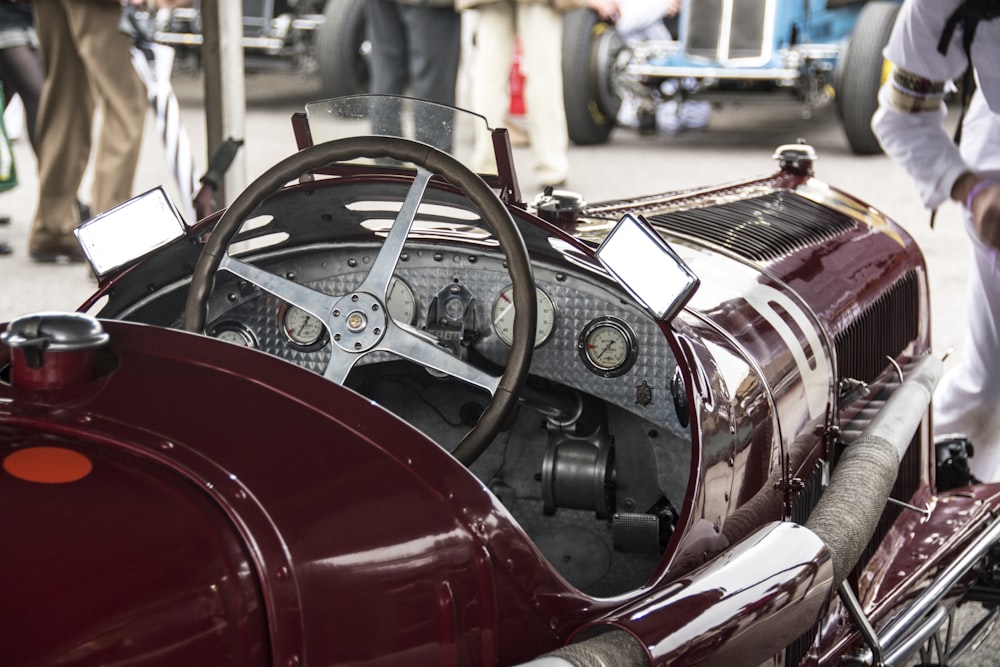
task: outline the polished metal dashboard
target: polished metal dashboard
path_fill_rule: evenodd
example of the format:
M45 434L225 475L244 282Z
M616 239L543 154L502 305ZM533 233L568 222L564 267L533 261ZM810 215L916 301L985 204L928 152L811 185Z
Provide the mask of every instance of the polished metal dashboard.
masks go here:
M531 373L615 404L658 424L677 421L669 387L677 365L660 325L623 294L582 271L535 263L533 267L540 306ZM398 264L388 306L395 320L435 334L444 343L459 349L464 345L496 366L503 367L509 350L510 282L501 254L484 249L407 245ZM323 372L330 355L328 334L320 322L277 298L222 271L209 306L208 334L270 353L314 371ZM360 285L379 248L373 244L348 248L317 249L262 260L260 265L279 275L328 294L345 294ZM387 353L376 353L358 363L387 360Z

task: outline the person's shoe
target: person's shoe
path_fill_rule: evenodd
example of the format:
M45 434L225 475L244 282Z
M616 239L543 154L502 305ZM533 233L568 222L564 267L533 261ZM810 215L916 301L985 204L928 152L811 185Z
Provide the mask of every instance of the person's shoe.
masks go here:
M0 214L0 226L5 226L10 224L11 223L11 219L10 215L4 214Z
M51 263L63 261L68 262L85 262L86 258L75 236L70 234L61 236L49 235L38 235L29 240L29 256L32 261L43 263Z
M9 243L5 242L0 242L0 256L3 256L12 254L13 250Z

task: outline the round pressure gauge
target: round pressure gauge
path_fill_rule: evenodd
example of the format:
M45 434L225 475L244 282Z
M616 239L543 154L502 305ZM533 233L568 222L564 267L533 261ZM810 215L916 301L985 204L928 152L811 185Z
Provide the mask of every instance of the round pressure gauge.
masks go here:
M493 326L499 338L508 345L512 345L514 320L513 285L507 285L497 296L494 302L492 310L492 320ZM546 341L553 332L555 320L555 308L551 297L541 289L536 287L537 316L534 346L537 347Z
M416 319L416 299L413 290L406 282L394 276L391 280L389 290L386 299L386 306L390 315L395 321L407 324L413 324Z
M606 317L593 320L585 326L579 338L578 347L581 358L590 370L605 377L614 377L622 374L629 370L636 360L638 353L635 335L626 323L615 318Z
M301 308L289 304L284 310L282 318L282 328L285 334L291 342L302 347L312 347L321 342L325 335L326 330L321 320Z
M256 341L252 333L240 324L232 323L223 323L213 327L210 332L210 335L219 339L242 347L253 348L257 347Z

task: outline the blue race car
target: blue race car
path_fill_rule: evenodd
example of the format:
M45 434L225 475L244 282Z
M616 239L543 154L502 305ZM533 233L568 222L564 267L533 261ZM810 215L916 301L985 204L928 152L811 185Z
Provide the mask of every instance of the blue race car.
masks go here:
M891 0L684 0L676 28L676 41L626 40L611 24L603 22L589 9L567 13L563 40L564 94L570 137L577 144L604 143L616 125L623 99L634 100L640 129L652 128L657 110L665 103L697 98L719 103L785 94L802 105L806 114L835 100L850 148L858 155L882 152L868 125L877 105L877 91L884 77L883 49L893 26L900 2Z

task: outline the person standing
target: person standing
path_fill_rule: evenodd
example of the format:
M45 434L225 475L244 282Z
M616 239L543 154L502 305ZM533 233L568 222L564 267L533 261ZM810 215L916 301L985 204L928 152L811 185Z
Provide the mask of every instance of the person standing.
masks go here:
M408 92L415 98L454 107L460 54L461 20L454 6L454 0L367 0L365 9L371 47L371 93L402 96ZM421 116L416 119L416 137L445 150L450 148L450 129L451 111L444 109L421 109ZM397 136L402 134L400 118L381 119L374 131ZM445 136L435 130L442 128L450 128Z
M7 133L3 116L6 106L2 94L0 94L0 192L16 187L18 183L17 172L12 148ZM13 250L6 241L0 241L0 256L9 255Z
M543 187L564 185L568 175L568 134L563 95L562 68L562 11L587 6L605 19L613 19L619 12L617 0L455 0L456 8L462 11L474 9L480 13L475 33L475 48L471 63L471 97L473 110L485 116L491 127L503 126L509 98L507 87L516 37L520 37L526 78L524 95L527 112L527 126L536 176ZM480 172L494 171L491 146L481 143L476 149L474 168Z
M371 62L371 93L401 95L409 89L413 97L442 104L454 105L460 52L461 21L452 0L367 0L366 5L366 17L372 45Z
M85 258L72 232L80 221L76 197L90 158L95 112L99 110L103 121L96 136L91 206L94 213L102 212L131 197L147 109L146 90L131 62L131 39L118 29L123 5L116 0L32 0L45 77L37 118L39 196L29 240L28 254L34 261L49 262L62 258L80 262Z
M5 98L8 104L14 96L19 96L24 106L26 127L31 146L37 150L38 140L36 128L36 120L38 105L44 81L44 72L38 53L38 44L33 25L32 4L10 0L0 0L0 81L3 87Z
M30 4L11 0L2 0L0 4L0 78L6 105L10 104L11 99L17 96L21 99L25 113L25 123L32 148L37 150L36 114L44 76L42 67L37 51L37 39L33 26L32 9ZM0 241L0 255L10 254L13 249L8 243ZM0 224L10 224L10 216L0 214Z
M1000 350L1000 192L1000 68L1000 2L988 0L905 0L883 55L892 65L892 74L880 90L878 108L871 125L885 152L909 172L925 205L933 210L950 199L964 206L963 219L972 244L967 301L967 329L965 341L956 364L946 373L934 395L932 423L936 435L964 433L975 445L975 455L970 462L973 475L986 482L1000 481ZM972 67L978 84L965 112L959 145L948 136L944 123L946 113L944 97L950 83Z

